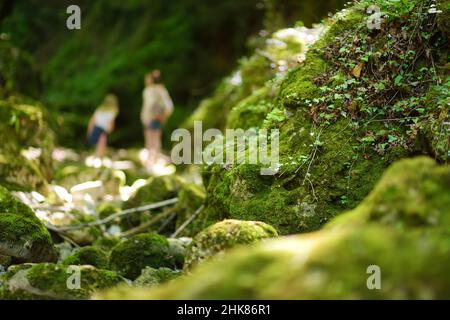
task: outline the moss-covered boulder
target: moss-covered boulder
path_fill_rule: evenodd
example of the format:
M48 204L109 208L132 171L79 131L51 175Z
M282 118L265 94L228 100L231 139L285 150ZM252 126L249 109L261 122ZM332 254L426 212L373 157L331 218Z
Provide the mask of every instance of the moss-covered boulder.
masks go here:
M92 266L71 266L51 264L45 264L27 265L22 268L11 270L2 278L0 288L0 297L3 299L59 299L88 299L94 292L115 286L126 281L126 280L113 271L97 269Z
M184 277L154 290L110 291L101 297L111 299L304 299L445 299L450 293L450 276L448 272L450 261L449 212L448 208L450 191L449 177L450 166L437 166L431 159L417 158L398 162L389 169L377 186L359 207L336 218L321 231L271 240L250 248L244 247L228 253L226 259L201 265L188 277Z
M185 269L189 270L199 263L210 258L223 254L225 251L240 245L249 245L260 241L264 239L278 236L277 231L271 226L261 222L232 220L226 220L221 222L214 224L198 234L193 240L189 247L185 262Z
M149 267L145 267L147 268L143 269L141 275L137 279L133 281L133 286L140 287L153 287L158 285L169 281L181 275L181 271L177 271L167 268L161 268L157 269Z
M356 209L337 217L326 225L326 229L339 227L357 228L369 223L381 223L402 230L413 228L427 227L440 228L448 231L450 227L450 170L448 166L439 166L431 159L424 156L400 161L392 165L386 172L383 177L370 194Z
M102 269L108 269L108 256L106 252L96 247L92 246L87 246L76 250L61 263L67 265L91 265L97 268Z
M148 266L154 268L166 267L173 268L175 267L175 262L173 257L169 251L169 243L165 237L155 234L140 234L129 239L119 244L111 251L109 263L110 268L116 271L120 274L129 279L134 280L141 274L141 270Z
M48 126L46 119L46 115L43 107L35 103L25 103L20 99L11 97L7 100L0 100L0 135L2 138L2 143L0 146L0 183L14 189L31 191L36 190L42 193L46 193L48 184L47 182L51 180L53 174L52 161L52 154L54 143L54 134Z
M0 186L0 220L0 255L11 256L14 262L54 262L57 258L57 254L50 235L43 223L38 219L30 208L18 200L6 189Z
M387 1L377 1L383 12L389 12L380 29L368 27L367 9L372 1L361 1L340 12L325 22L325 29L317 42L310 46L303 61L291 69L275 88L269 83L231 107L226 102L221 106L231 109L227 122L231 128L279 129L279 157L274 176L263 176L259 173L262 166L243 163L206 166L204 172L204 182L207 193L206 205L197 222L207 226L224 219L252 220L265 222L276 227L282 235L316 230L339 213L355 208L369 193L386 168L396 160L416 155L429 155L445 163L449 158L448 128L445 124L449 118L448 98L450 90L448 75L448 40L440 29L432 27L437 15L421 8L429 8L432 1L413 0L406 6ZM431 48L430 55L423 55L424 46ZM417 33L418 24L423 32Z

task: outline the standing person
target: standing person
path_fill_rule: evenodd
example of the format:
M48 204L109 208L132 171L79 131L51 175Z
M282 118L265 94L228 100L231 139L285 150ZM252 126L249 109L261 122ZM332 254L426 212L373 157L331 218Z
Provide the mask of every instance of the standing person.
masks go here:
M107 135L111 133L114 129L115 125L115 120L119 112L119 107L118 100L116 96L112 94L105 95L105 97L103 102L96 110L89 122L87 134L87 141L90 146L96 145L96 156L100 158L104 157L106 153L107 143Z
M145 146L148 152L146 163L146 167L149 172L153 174L155 165L161 157L161 146L162 126L173 111L173 103L165 86L160 83L161 74L159 70L155 70L145 75L145 88L143 92L143 105L141 113L141 120L144 127Z

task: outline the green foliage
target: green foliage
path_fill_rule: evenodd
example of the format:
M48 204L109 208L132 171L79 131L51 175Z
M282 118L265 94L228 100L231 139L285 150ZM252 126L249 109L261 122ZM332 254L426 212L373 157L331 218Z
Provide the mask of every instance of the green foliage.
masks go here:
M162 70L163 78L179 109L188 109L201 96L210 91L221 76L231 70L235 61L244 51L248 36L261 28L265 8L257 8L258 0L239 2L228 0L219 2L208 0L201 3L192 0L166 1L115 1L103 0L94 2L85 0L77 2L82 11L82 30L71 31L66 29L66 8L73 2L50 0L44 5L38 0L21 0L14 3L12 12L2 21L2 31L9 35L13 44L31 53L39 64L39 71L43 79L43 90L39 91L41 99L59 114L61 123L60 130L65 143L80 144L79 136L84 136L87 119L108 91L118 95L123 112L119 116L117 130L110 138L112 143L141 139L142 134L139 119L144 74L155 67Z

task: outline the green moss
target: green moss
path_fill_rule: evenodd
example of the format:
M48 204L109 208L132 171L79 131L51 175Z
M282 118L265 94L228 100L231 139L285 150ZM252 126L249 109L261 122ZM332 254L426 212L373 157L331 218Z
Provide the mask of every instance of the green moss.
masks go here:
M117 245L111 252L109 264L111 269L116 271L125 277L134 280L140 275L142 269L148 266L154 268L167 267L171 268L174 267L174 260L169 251L169 243L165 237L155 234L142 234L133 237Z
M25 262L52 262L56 260L56 252L50 234L43 224L29 207L17 199L6 189L0 186L0 254L7 255L18 261Z
M72 283L71 278L76 271L68 269L70 266L66 266L51 264L36 264L21 270L15 271L13 275L9 277L6 288L3 292L4 298L11 299L88 299L93 292L112 287L124 281L124 279L117 274L111 271L97 269L91 266L83 266L79 267L80 277L80 288L69 289L68 283Z
M36 218L24 217L14 214L4 213L0 213L0 252L4 254L9 255L22 262L48 262L55 261L57 257L53 243L49 233L43 224Z
M258 90L232 108L227 118L227 128L238 128L246 130L252 128L257 128L261 126L271 106L271 98L273 98L272 85L266 85L266 86Z
M203 261L224 253L225 251L237 246L252 244L266 238L270 238L278 236L277 231L271 226L261 222L252 221L225 220L209 227L196 236L189 247L184 266L186 270L192 269L194 266Z
M46 119L47 117L42 106L33 102L30 104L23 103L22 100L12 96L6 100L0 100L0 132L3 142L0 146L0 182L8 187L20 190L34 190L46 194L48 184L47 182L51 180L53 172L52 163L52 152L54 144L54 135L48 126Z
M0 212L18 214L27 217L31 217L32 219L35 215L31 208L26 205L13 196L7 189L0 185Z
M171 269L167 268L162 268L156 269L149 267L145 267L147 268L143 269L141 274L133 283L134 286L139 287L153 287L167 282L176 278L181 275L181 271L175 271Z
M91 265L97 268L102 269L107 269L108 265L108 257L107 253L100 249L93 246L86 246L88 247L83 247L77 250L63 261L62 264L67 265Z
M204 181L207 192L206 207L196 223L205 227L224 218L264 221L274 226L283 234L313 231L343 211L355 208L371 190L386 168L396 160L416 155L432 155L441 162L448 161L449 139L443 123L448 117L448 83L444 82L430 89L430 84L436 80L434 73L447 63L448 47L440 34L429 28L433 16L421 13L418 0L404 5L383 1L378 2L391 13L381 30L368 30L365 10L370 3L363 1L343 10L325 22L325 29L320 39L308 49L305 61L290 70L275 91L275 97L270 99L263 90L257 91L232 108L228 119L231 126L241 125L280 130L280 152L279 171L273 177L262 177L259 173L260 166L246 164L223 167L213 166L205 168ZM407 49L391 52L395 41L389 40L383 29L413 30L418 21L427 28L423 40L429 42L428 33L434 40L433 53L438 64L417 54L423 49L411 50L414 59L401 56ZM411 89L394 81L398 74L395 70L383 68L387 61L402 63L411 70L411 82L418 81L418 87ZM264 120L253 107L268 102ZM387 87L397 86L403 95L392 97ZM363 61L362 72L357 77L352 74L355 67ZM376 66L369 70L363 68L368 63ZM355 41L354 33L359 35ZM387 79L385 85L381 79Z
M391 166L369 196L354 210L340 215L318 232L269 240L255 246L239 248L228 253L227 258L204 264L193 270L191 276L178 279L167 285L150 290L139 290L109 291L101 297L109 299L437 299L444 298L450 294L450 276L447 269L450 262L449 214L450 188L450 165L439 166L431 159L420 157L400 161ZM381 286L380 290L370 290L367 284L372 284L370 266L378 267L380 271Z
M446 166L439 166L431 159L424 157L420 157L397 162L388 169L381 180L367 198L354 210L338 217L327 227L357 227L368 222L382 223L400 229L416 227L434 227L448 229L450 225L450 217L447 212L450 205L450 168Z

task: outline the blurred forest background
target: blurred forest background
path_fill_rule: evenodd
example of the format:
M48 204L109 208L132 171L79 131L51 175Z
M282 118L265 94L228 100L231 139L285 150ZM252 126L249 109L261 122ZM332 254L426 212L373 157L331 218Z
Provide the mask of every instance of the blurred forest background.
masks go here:
M111 0L48 0L44 3L40 0L1 0L0 5L0 87L3 95L20 95L43 102L49 111L51 122L58 133L59 143L67 146L78 147L83 144L88 118L101 101L106 93L111 92L119 97L121 109L117 124L117 131L111 136L110 143L116 147L142 144L141 126L139 120L144 73L157 67L162 70L163 80L176 103L176 110L165 131L170 132L181 124L194 109L202 98L211 93L222 77L230 73L235 67L238 59L262 43L272 31L300 20L309 25L317 22L329 12L334 12L345 4L344 0L244 0L201 0L131 0L127 1ZM72 4L80 5L82 12L82 29L70 31L66 27L66 8ZM166 140L171 137L166 133Z

